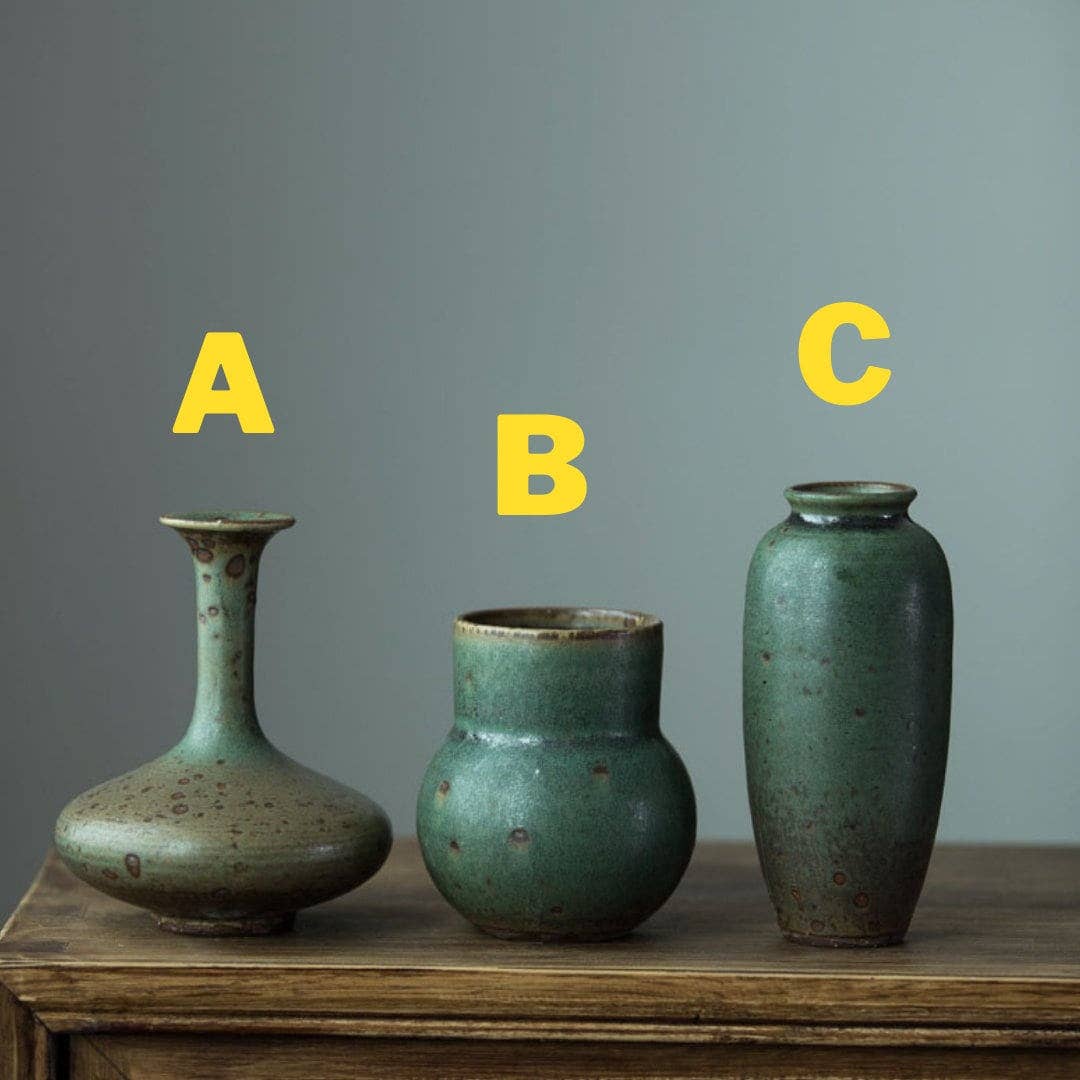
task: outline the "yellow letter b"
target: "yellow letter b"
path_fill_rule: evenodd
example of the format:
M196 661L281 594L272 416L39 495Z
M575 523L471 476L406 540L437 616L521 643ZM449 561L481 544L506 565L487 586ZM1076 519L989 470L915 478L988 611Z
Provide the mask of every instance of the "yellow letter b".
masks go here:
M570 462L580 454L585 444L584 432L577 423L563 416L543 414L503 414L498 416L497 433L497 509L500 516L543 516L569 513L581 505L586 497L587 483L584 474ZM529 478L534 475L549 476L553 483L551 490L541 494L529 493ZM532 435L547 436L553 444L549 451L536 453L530 452L529 440Z
M235 414L245 434L270 434L275 430L241 334L236 332L208 332L205 336L172 429L175 434L198 434L206 414ZM219 369L223 372L228 388L220 391L213 388Z

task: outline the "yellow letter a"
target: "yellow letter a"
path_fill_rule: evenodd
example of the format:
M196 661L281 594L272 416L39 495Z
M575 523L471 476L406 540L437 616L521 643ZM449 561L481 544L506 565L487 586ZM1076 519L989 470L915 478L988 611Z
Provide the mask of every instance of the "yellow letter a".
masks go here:
M241 334L237 332L208 332L205 336L172 429L175 434L196 434L200 431L204 417L209 414L235 414L245 434L270 434L275 430ZM229 389L216 391L213 387L219 369L223 371Z

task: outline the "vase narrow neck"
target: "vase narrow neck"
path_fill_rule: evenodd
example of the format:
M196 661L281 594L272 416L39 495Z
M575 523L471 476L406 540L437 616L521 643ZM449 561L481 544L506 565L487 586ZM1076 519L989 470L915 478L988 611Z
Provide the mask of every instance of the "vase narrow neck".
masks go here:
M196 589L197 680L193 717L184 741L206 747L225 744L236 739L263 741L254 703L254 625L259 560L268 536L257 534L183 532L193 554Z

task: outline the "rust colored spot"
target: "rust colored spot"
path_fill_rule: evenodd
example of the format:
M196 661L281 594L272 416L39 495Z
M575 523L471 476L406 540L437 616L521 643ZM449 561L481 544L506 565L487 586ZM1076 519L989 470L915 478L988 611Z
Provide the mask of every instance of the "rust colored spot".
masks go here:
M210 606L208 609L208 614L213 617L219 615L219 608L216 606Z
M178 780L179 785L185 785L191 782L189 777L183 777Z
M460 853L461 849L459 843L454 839L450 839L449 846L451 851L456 854Z
M451 786L448 780L443 779L438 785L436 790L437 796L443 799L448 795Z
M864 892L859 892L853 897L853 902L857 907L864 908L868 906L870 902L869 896Z
M208 563L213 561L213 552L205 548L197 548L195 551L195 555L198 560L203 563Z
M245 557L242 553L238 553L231 558L226 565L225 570L227 575L234 578L242 575L245 569L246 563Z
M202 580L207 583L211 582L212 578L210 574L205 574L205 572L202 576Z
M837 871L833 876L834 883L838 886L843 886L847 880L846 876L843 872Z
M186 814L190 808L186 804L176 803L172 807L172 812L176 815Z
M106 869L101 870L103 875L110 880L116 880L119 876L117 872L111 869Z
M141 864L139 856L133 853L125 854L124 860L125 866L131 877L138 878L141 872Z
M859 718L865 717L866 713L865 709L861 707L856 707L854 710L854 715Z
M178 791L173 793L170 797L173 800L181 800L186 797L184 792Z
M509 833L508 842L512 845L519 848L527 846L531 841L529 834L524 828L515 828Z
M764 651L761 655L764 662L769 662L772 658L772 654L768 651Z
M226 783L220 781L215 784L218 791L224 791L226 788Z
M204 774L200 773L194 773L192 777L196 780L200 780L204 778Z
M560 905L555 905L550 908L550 912L557 915L563 913L563 907Z
M800 890L796 887L791 888L791 896L798 904L802 904L802 899Z
M811 930L815 933L821 933L825 928L824 923L820 920L811 920Z
M592 767L592 776L605 780L610 777L610 769L605 763L598 763Z

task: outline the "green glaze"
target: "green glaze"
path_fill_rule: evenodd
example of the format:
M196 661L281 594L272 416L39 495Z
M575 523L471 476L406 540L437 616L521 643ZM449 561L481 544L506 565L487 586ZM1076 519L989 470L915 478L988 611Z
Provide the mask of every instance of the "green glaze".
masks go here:
M626 934L663 904L683 875L694 845L696 817L692 786L680 758L658 729L663 642L661 621L651 616L619 611L551 608L477 612L456 619L453 636L455 723L427 770L418 796L417 827L425 863L440 893L467 919L496 936L540 940L603 940Z
M785 491L792 516L766 534L754 553L748 577L744 624L744 732L750 802L759 857L782 933L800 943L840 946L896 944L903 939L917 902L934 841L946 765L951 691L952 605L948 564L934 536L908 518L907 508L917 493L904 485L847 482L801 485Z
M162 522L178 530L191 549L195 569L197 616L197 686L193 716L186 734L173 751L75 798L60 815L54 835L59 853L72 872L103 892L156 913L163 928L185 933L221 935L267 933L288 928L297 910L351 890L377 872L391 848L390 826L383 810L362 795L293 761L271 745L261 730L254 706L253 649L257 572L263 548L271 535L294 524L292 517L261 512L225 512L163 517Z

